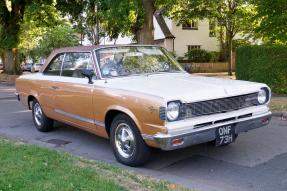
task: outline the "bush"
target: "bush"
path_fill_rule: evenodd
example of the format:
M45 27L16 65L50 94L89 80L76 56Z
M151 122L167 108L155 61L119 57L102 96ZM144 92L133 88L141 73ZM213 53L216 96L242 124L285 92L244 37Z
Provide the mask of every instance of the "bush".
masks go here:
M211 54L207 51L202 49L191 49L193 50L189 50L185 55L188 59L189 60L193 62L209 62L211 58Z
M211 56L209 61L212 62L218 62L220 58L220 52L212 51L213 52L209 52Z
M270 86L273 92L287 94L287 46L272 45L274 46L244 46L237 48L236 53L236 75L237 79L253 81L265 83Z
M233 40L232 44L233 42L233 51L234 51L238 48L244 46L250 46L251 44L248 40L244 39L235 39L237 40Z

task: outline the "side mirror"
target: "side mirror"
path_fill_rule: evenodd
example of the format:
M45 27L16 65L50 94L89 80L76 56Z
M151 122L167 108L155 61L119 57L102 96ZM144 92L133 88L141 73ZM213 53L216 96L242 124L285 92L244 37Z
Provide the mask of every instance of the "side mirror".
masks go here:
M81 73L82 73L83 76L87 77L89 81L88 82L89 84L93 84L92 77L93 79L94 74L94 70L88 69L83 69Z

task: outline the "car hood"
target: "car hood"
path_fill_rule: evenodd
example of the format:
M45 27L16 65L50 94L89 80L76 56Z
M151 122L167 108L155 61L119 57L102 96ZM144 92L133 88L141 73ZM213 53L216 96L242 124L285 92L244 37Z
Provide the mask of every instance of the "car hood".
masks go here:
M160 97L167 101L178 100L186 103L204 100L214 99L245 94L257 92L261 88L267 85L259 83L245 81L224 79L192 75L185 73L168 73L166 74L155 74L142 76L138 76L118 78L111 79L107 80L106 86L113 88L120 89L128 91L133 91L152 95Z

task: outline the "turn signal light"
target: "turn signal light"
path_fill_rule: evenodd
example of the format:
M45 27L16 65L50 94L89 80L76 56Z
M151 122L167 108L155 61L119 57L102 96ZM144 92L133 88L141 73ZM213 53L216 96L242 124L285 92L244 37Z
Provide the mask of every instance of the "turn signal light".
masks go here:
M176 138L174 139L173 139L171 143L172 143L172 146L178 146L183 144L184 142L183 138Z

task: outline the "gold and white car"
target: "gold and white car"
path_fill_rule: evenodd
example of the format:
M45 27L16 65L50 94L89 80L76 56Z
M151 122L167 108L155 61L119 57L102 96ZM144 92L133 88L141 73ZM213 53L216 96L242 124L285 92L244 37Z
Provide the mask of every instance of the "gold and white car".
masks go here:
M117 160L127 165L134 166L142 165L147 160L150 153L150 147L160 148L164 150L171 150L212 141L218 146L233 143L238 134L266 125L270 122L271 114L267 105L271 96L270 88L264 84L251 82L194 76L183 71L179 64L163 48L155 46L126 45L128 46L98 46L63 48L54 51L47 60L39 73L23 75L16 80L16 94L19 100L31 110L36 128L43 132L53 130L53 120L60 121L109 139Z

